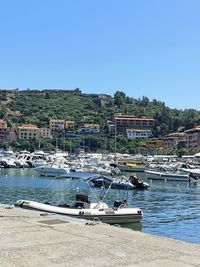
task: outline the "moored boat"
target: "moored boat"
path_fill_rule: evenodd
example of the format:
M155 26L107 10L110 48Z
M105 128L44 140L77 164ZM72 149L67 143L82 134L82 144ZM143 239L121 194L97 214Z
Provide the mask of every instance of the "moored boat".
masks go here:
M114 224L120 224L127 223L140 222L142 218L143 214L140 208L128 208L126 201L115 201L113 207L110 208L107 204L102 202L94 203L90 203L87 196L81 194L77 194L75 202L71 205L66 204L57 206L51 205L50 203L46 204L41 203L33 201L25 200L18 200L15 204L15 206L22 208L34 210L59 214L87 220L98 220L105 223Z
M70 172L70 168L66 167L59 167L59 166L55 164L51 166L46 165L48 166L39 166L34 169L41 175L39 176L43 176L54 177L59 176Z
M148 179L156 180L160 180L177 181L190 181L192 177L188 174L186 174L175 172L176 173L168 172L164 172L148 170L145 170L145 174Z
M135 189L147 189L149 186L149 184L145 183L147 182L139 181L136 176L131 176L127 179L123 178L109 177L101 175L98 175L88 178L88 181L93 185L96 187L100 187L116 189L132 190Z
M133 163L124 163L123 165L119 165L116 167L118 167L120 171L125 172L144 172L145 168L144 166Z

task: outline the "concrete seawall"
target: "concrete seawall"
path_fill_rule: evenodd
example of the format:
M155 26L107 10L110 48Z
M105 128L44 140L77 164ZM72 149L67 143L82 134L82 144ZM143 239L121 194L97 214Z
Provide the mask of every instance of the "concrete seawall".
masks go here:
M143 267L160 266L172 267L200 266L200 245L187 243L171 239L149 235L131 230L103 224L91 225L84 222L80 222L64 219L55 215L41 216L42 214L16 208L9 209L1 206L0 211L0 266L11 267L32 267L43 266L54 267L77 266L132 266Z

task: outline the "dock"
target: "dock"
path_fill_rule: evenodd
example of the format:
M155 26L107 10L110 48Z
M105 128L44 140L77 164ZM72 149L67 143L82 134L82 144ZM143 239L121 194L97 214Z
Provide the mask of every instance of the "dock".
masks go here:
M111 266L115 267L122 266L152 267L156 266L161 267L175 267L200 266L200 245L196 244L192 244L164 237L160 237L119 227L112 226L105 224L74 220L53 215L25 210L11 206L2 206L0 209L0 266L5 267L49 267L82 266L86 267L107 266Z

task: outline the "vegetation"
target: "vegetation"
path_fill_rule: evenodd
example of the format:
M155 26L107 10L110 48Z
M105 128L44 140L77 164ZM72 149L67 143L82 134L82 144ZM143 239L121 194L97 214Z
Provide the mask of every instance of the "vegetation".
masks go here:
M0 90L0 118L6 119L9 126L14 125L19 125L23 123L30 123L35 124L39 127L45 127L49 125L49 119L56 118L75 121L76 128L84 122L99 123L103 132L103 136L95 136L85 137L84 144L85 148L96 150L116 150L120 152L133 152L137 147L142 145L144 141L128 140L123 137L118 137L116 148L113 136L109 136L106 121L111 120L116 112L131 114L139 117L146 116L155 119L155 125L153 131L153 136L156 137L162 136L173 132L186 130L200 124L200 112L193 109L177 110L179 109L171 109L165 105L165 103L154 99L151 101L146 97L142 97L141 99L137 99L126 96L124 92L118 90L114 95L114 97L106 95L102 95L102 101L98 95L90 94L82 94L80 91L72 92L61 90L26 90L22 91L16 89L12 90ZM81 140L64 140L60 139L58 145L74 152L81 144ZM43 142L43 146L49 149L55 145Z

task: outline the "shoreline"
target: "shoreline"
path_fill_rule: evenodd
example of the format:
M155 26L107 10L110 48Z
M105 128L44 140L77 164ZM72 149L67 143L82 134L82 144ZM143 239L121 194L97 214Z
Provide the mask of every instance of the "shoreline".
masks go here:
M125 228L115 227L105 224L93 224L85 221L73 220L68 217L61 217L57 215L40 213L22 209L7 205L0 205L0 232L1 240L0 244L1 248L0 253L0 266L12 267L15 266L25 267L30 266L53 266L57 267L66 266L139 266L143 267L152 266L199 266L200 260L200 245L164 237L156 236L132 230Z

